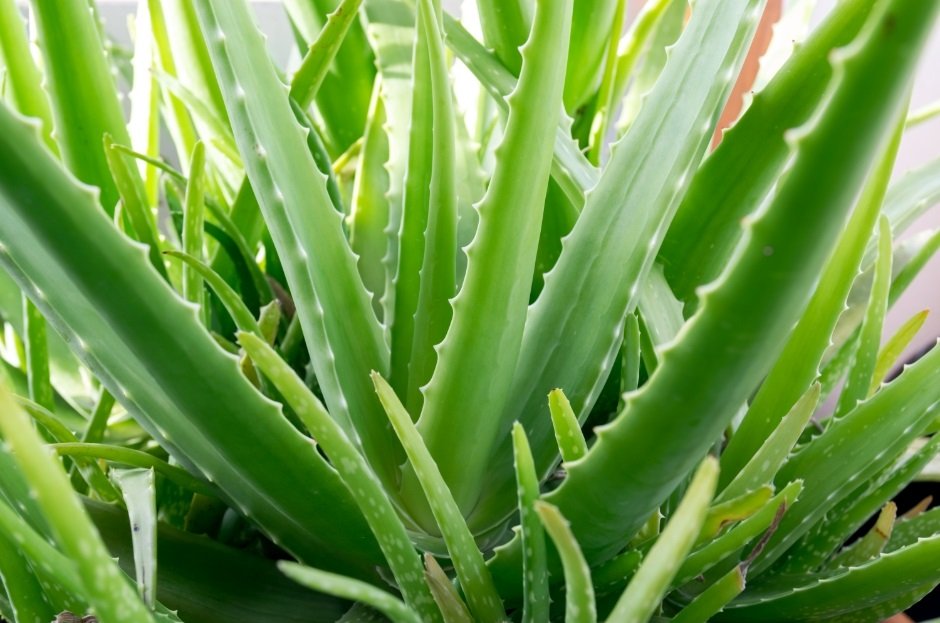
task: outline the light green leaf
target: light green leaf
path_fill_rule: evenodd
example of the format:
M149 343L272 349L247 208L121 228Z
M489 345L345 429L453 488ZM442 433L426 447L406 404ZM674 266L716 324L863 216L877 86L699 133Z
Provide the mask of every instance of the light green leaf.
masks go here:
M773 367L758 392L722 457L722 464L726 474L736 474L771 434L789 409L807 389L819 373L819 365L830 343L858 272L866 244L876 223L899 148L902 132L896 120L894 133L882 149L880 156L832 256L828 262L812 297Z
M679 44L673 50L658 88L649 94L649 102L629 133L615 147L601 180L591 192L573 231L565 238L563 250L538 299L529 309L519 358L510 395L516 397L501 415L503 431L516 419L525 426L541 476L552 469L558 455L541 398L554 387L564 388L576 414L583 420L595 403L617 358L624 318L637 302L641 284L646 280L665 229L694 169L705 154L714 124L731 87L723 78L742 62L759 15L760 1L705 0L697 7ZM500 521L512 499L512 483L505 474L511 451L506 440L492 458L490 499L475 509L474 525ZM613 533L629 540L626 522L611 529L611 535L592 528L592 537L583 532L577 512L558 504L570 522L589 561L597 563L592 541L605 541L614 555ZM617 452L618 460L635 458L642 466L635 469L622 466L617 472L640 482L652 482L647 477L635 475L650 469L662 474L663 468L640 457L644 452ZM658 504L648 493L617 486L617 491L636 491L641 504L625 503L631 518L643 522ZM665 454L683 460L689 471L704 455L678 451ZM674 405L657 409L657 431L661 431L663 413L694 413L696 408L676 410ZM671 401L676 399L675 389L691 388L687 382L670 382ZM628 516L611 507L603 513L611 518ZM689 432L680 438L705 442L705 437ZM591 476L593 487L607 480ZM701 411L695 421L709 421ZM602 493L595 500L608 498Z
M205 475L225 491L229 501L264 528L266 533L303 560L371 577L380 553L349 494L336 475L317 454L308 452L308 442L239 373L235 359L223 352L198 321L194 313L149 266L142 250L117 232L86 187L77 184L41 146L34 130L0 106L0 239L3 245L2 263L103 384L164 447L188 469ZM41 212L31 208L38 202L45 206Z
M425 553L424 557L425 565L425 579L444 618L444 623L473 623L472 617L450 578L446 574L432 554Z
M820 386L817 382L802 396L745 466L739 470L729 484L722 489L718 499L725 500L744 493L753 488L773 481L773 477L797 442L812 417L820 398Z
M261 336L261 331L257 321L236 291L208 266L194 257L185 253L174 251L166 251L165 255L179 259L199 277L199 281L203 280L212 288L231 316L239 330L252 333ZM198 287L202 288L201 282Z
M548 402L552 423L561 457L564 462L573 462L583 457L587 452L587 445L579 422L567 398L561 389L556 388L550 392Z
M546 498L568 516L590 561L612 556L617 535L632 534L686 475L692 463L708 449L771 366L808 297L808 285L814 283L874 157L904 101L917 52L931 26L936 7L891 0L883 4L855 44L837 57L839 79L833 84L827 103L809 125L791 135L794 153L788 174L779 182L775 196L761 215L748 223L750 233L735 262L705 294L697 314L683 327L682 340L666 351L658 369L612 424L598 430L598 439L585 459L572 466L564 484ZM663 413L672 414L672 425L683 427L684 435L662 436ZM675 465L667 470L661 459L652 464L647 458L652 445L658 457L673 457ZM821 188L817 182L823 169L836 181ZM869 89L872 79L885 86L875 97ZM784 484L798 477L793 471L777 481ZM888 29L878 26L886 19L895 26ZM860 133L849 127L868 127L870 132ZM603 515L597 506L603 500Z
M538 0L531 37L523 49L523 70L517 89L510 99L510 111L504 136L497 153L495 173L478 208L480 220L475 239L467 250L468 265L463 285L453 303L453 318L446 337L438 349L438 362L427 388L418 428L461 508L468 511L478 501L490 454L500 434L501 417L511 394L512 375L518 363L529 298L529 280L533 271L538 242L542 210L550 172L552 134L558 123L564 74L561 68L566 56L571 20L571 1ZM403 497L413 500L418 497L414 475L406 470L403 476ZM472 445L453 442L471 436L476 440ZM489 370L489 374L466 374L467 369Z
M879 353L869 389L867 397L871 397L884 382L892 367L896 365L897 360L910 344L924 324L929 314L929 310L923 310L913 316L900 327L886 342Z
M538 623L549 618L550 599L548 583L547 558L544 530L536 511L535 505L540 495L538 478L524 429L517 423L513 428L514 465L516 474L520 532L524 555L523 562L524 603L523 614L523 623Z
M853 567L861 565L880 555L890 538L897 516L897 507L893 502L889 502L883 508L871 529L862 537L842 550L826 564L825 569L837 569L841 567Z
M788 621L818 621L863 610L909 593L929 583L936 584L940 579L936 561L940 553L940 537L931 537L892 553L884 555L865 565L851 568L840 574L810 582L804 585L779 591L753 592L751 596L742 597L723 612L720 620L730 623L771 620L782 612L786 612Z
M389 593L370 584L346 577L307 567L283 560L278 565L283 573L298 583L318 591L370 605L389 617L395 623L421 623L422 620L417 613Z
M81 580L82 594L87 597L101 618L118 623L146 623L154 620L150 612L136 595L102 543L98 533L76 497L60 464L45 451L27 416L15 403L5 387L0 387L0 428L18 463L34 492L58 544L72 561Z
M440 617L427 587L422 581L424 573L419 558L395 509L366 460L321 403L279 355L258 336L247 333L239 333L239 342L257 366L276 387L329 457L367 520L404 594L408 606L428 621L439 621Z
M205 197L206 187L206 174L205 149L203 143L197 142L190 158L190 175L187 185L184 205L183 224L183 250L186 255L202 263L204 254ZM183 296L201 309L204 305L204 295L203 278L200 272L187 262L183 264Z
M671 619L672 623L705 623L724 609L724 607L744 591L745 587L745 573L741 566L736 566L700 594Z
M596 603L590 569L567 522L555 506L539 501L535 505L535 509L546 531L551 538L560 557L564 570L566 607L565 623L595 623L597 619Z
M350 29L357 21L359 7L363 0L342 0L328 17L316 40L312 41L300 65L291 80L291 96L305 109L316 97L345 38ZM296 6L297 2L291 3Z
M859 402L868 397L869 389L873 382L884 321L888 306L888 299L892 269L892 242L890 226L886 217L882 216L879 225L879 250L874 279L869 301L861 327L859 342L850 367L847 379L834 414L835 418L843 416Z
M342 217L335 209L327 189L326 177L320 172L308 148L305 130L298 124L287 93L270 58L246 0L197 0L196 6L225 99L226 106L236 129L236 142L245 158L248 175L282 262L301 321L316 376L331 414L343 425L351 439L358 440L382 482L394 482L401 452L387 430L387 421L369 384L368 371L388 369L388 348L358 271L342 226ZM238 41L238 45L227 45L228 40ZM339 310L343 313L324 313Z
M46 88L51 100L55 135L65 163L78 179L100 189L100 204L108 214L112 214L118 199L118 192L110 173L105 151L101 147L104 136L109 133L120 144L131 145L130 138L125 124L116 86L94 14L86 0L65 0L58 2L31 0L33 21L42 57Z
M219 497L218 489L202 480L195 477L182 468L170 464L149 453L129 448L106 444L86 442L67 442L51 444L47 446L61 456L93 458L149 470L154 470L162 476L180 486L193 492L212 497Z
M400 440L422 488L450 555L471 611L478 619L497 622L506 619L500 598L493 584L492 577L448 487L412 420L391 387L378 373L373 372L372 377L377 393Z
M701 464L678 508L644 560L639 569L619 599L608 619L608 623L643 623L649 619L667 592L683 561L691 550L699 534L704 522L717 485L719 468L716 458L708 457Z

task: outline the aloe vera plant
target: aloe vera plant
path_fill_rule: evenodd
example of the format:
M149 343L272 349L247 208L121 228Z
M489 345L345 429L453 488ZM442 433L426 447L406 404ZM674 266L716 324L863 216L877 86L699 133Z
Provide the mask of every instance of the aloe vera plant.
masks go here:
M898 508L892 498L937 455L940 418L940 349L933 349L889 383L885 379L925 321L922 312L881 343L886 311L940 246L936 232L896 242L916 218L940 199L940 160L890 182L905 131L937 110L908 111L914 68L940 8L937 0L843 0L796 46L775 43L740 118L712 144L767 2L758 0L650 0L632 24L624 0L475 0L456 18L440 0L284 0L301 60L283 68L273 62L248 0L138 0L132 52L108 40L92 0L28 0L35 48L15 0L0 0L0 440L0 617L13 623L91 618L105 623L283 621L520 622L876 621L907 608L940 583L940 535L935 510ZM798 3L777 36L799 29L812 1ZM830 418L824 401L845 378ZM117 75L129 80L128 112ZM852 538L874 516L875 528Z

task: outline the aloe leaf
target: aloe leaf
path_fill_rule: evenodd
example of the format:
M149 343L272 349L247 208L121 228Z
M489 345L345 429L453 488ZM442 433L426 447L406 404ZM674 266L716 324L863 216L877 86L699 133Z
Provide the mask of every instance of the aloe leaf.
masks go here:
M754 399L745 417L722 456L722 466L731 473L739 471L774 429L786 412L787 406L793 404L819 373L819 365L828 346L858 271L866 243L876 223L899 148L902 132L898 125L883 151L842 236L828 263L809 303L773 368Z
M366 518L404 594L407 604L426 621L439 621L440 617L426 585L422 582L423 576L420 560L395 509L366 460L318 400L288 365L258 336L247 333L239 333L239 342L258 367L277 388L327 454Z
M896 183L892 185L885 199L884 212L892 222L892 231L896 234L907 230L914 221L927 209L940 199L940 159L935 159L920 167L906 172Z
M537 0L478 0L476 4L479 15L479 20L484 40L504 65L513 73L518 75L524 61L520 51L531 29Z
M180 79L168 74L158 73L157 77L159 81L169 93L183 102L192 115L193 119L201 121L206 129L200 132L200 135L208 137L207 144L212 147L232 164L241 165L241 157L236 146L232 131L228 124L227 117L223 117L206 102L200 99L198 94L185 85Z
M526 427L541 474L550 470L556 456L547 419L542 416L541 397L553 387L562 387L582 421L595 402L613 366L622 338L623 319L636 303L642 282L646 279L664 230L694 168L705 153L712 126L731 87L723 80L715 80L741 63L756 22L761 3L721 2L705 2L697 9L678 47L674 49L658 89L649 95L651 101L628 134L615 146L601 181L591 192L579 220L567 238L557 264L546 277L544 290L528 312L521 352L511 394L519 397L506 410L504 423L517 419ZM572 523L589 560L597 563L591 545L583 540L576 516L561 508ZM677 84L681 84L683 106L671 106ZM496 456L497 466L504 461L509 449L501 448ZM657 157L649 157L648 147L656 144ZM570 345L562 350L551 346L559 342ZM643 520L653 511L644 507Z
M429 227L433 202L431 198L431 182L435 157L440 154L434 143L438 99L433 91L432 71L440 80L439 55L435 56L433 69L428 43L432 37L419 4L416 28L416 43L413 47L411 116L408 141L408 162L405 172L401 223L398 235L398 250L394 286L393 313L385 319L388 326L391 355L390 382L411 412L420 413L420 396L412 397L412 387L416 385L409 380L412 355L418 332L427 329L417 324L416 315L420 293L424 279L421 272L426 254L426 236L432 233ZM444 263L448 259L446 255L439 259ZM452 125L449 131L452 141L453 131ZM427 256L432 257L431 251L427 249Z
M339 479L317 455L308 452L308 442L239 374L235 360L222 351L200 325L194 313L147 264L143 251L120 235L98 207L91 190L76 183L42 148L32 128L0 106L0 215L0 241L3 245L2 263L105 386L178 461L216 482L231 501L301 559L371 576L371 562L367 569L357 560L380 561L378 550L354 504ZM31 208L38 202L45 206L41 212Z
M892 283L889 295L889 306L893 306L933 257L940 248L940 231L931 231L927 230L901 242L895 250L894 266L900 268ZM846 372L858 343L860 332L861 313L850 302L848 311L844 312L833 338L835 348L822 368L819 376L823 399L834 389ZM850 301L860 299L868 300L867 286L870 282L872 270L867 270L858 280L850 295Z
M352 439L358 439L381 480L391 481L398 470L399 449L387 430L387 422L369 385L368 371L388 369L388 349L342 228L342 217L334 208L326 187L326 178L317 167L307 145L305 134L295 119L284 85L280 82L246 1L198 0L197 7L229 111L235 123L237 142L246 159L248 175L268 224L295 299L314 368L331 414L343 424ZM227 39L237 40L239 45L227 45Z
M444 623L473 623L472 617L451 580L443 570L438 562L432 555L425 553L424 557L425 563L425 579L443 616Z
M535 503L535 509L546 531L554 543L563 565L566 592L565 623L595 623L597 619L596 604L590 569L566 521L557 508L549 504L540 501Z
M619 595L636 572L643 560L643 554L639 550L631 549L615 557L609 561L593 569L592 574L596 592L602 595L615 591Z
M628 314L625 320L623 344L621 348L621 383L620 387L621 397L618 403L618 411L624 407L624 395L638 389L641 364L641 353L639 320L635 314Z
M762 593L755 591L752 597L744 596L725 610L720 620L730 622L764 620L773 620L782 612L787 612L787 621L816 621L861 610L909 593L929 583L936 584L940 579L935 563L940 552L940 536L919 540L916 544L882 556L864 565L851 568L840 574L779 592Z
M424 26L418 29L419 37L424 33L430 77L433 120L431 127L431 163L426 226L424 234L423 257L418 281L420 285L414 315L414 334L408 370L407 404L418 414L423 404L422 389L431 378L437 359L436 347L444 338L451 320L451 300L457 292L458 199L457 186L457 137L454 104L446 56L440 29L440 10L433 4L419 0L419 14Z
M412 70L415 35L415 17L412 4L404 0L365 0L364 9L367 24L366 32L375 54L383 113L385 117L384 132L375 131L385 137L386 145L377 149L387 149L385 167L387 175L387 214L384 219L385 247L382 262L385 278L381 302L383 322L387 325L394 316L395 298L394 280L398 266L399 238L403 207L404 182L409 158L409 132L411 116L412 86Z
M622 99L630 80L634 77L634 70L642 55L646 51L650 37L657 31L657 26L674 0L653 0L642 5L628 31L622 41L616 62L616 72L611 96L614 101L618 101ZM613 115L614 111L612 106L605 114ZM605 120L605 124L609 124L609 120Z
M32 570L29 564L19 552L10 539L5 536L0 536L0 579L10 602L10 607L14 622L44 621L49 619L54 613L53 607L48 603L39 581Z
M195 114L197 109L178 93L173 93L182 100L194 115L192 120L203 140L212 145L233 145L228 114L225 108L219 83L212 66L207 44L200 30L193 0L162 0L160 3L168 40L169 54L173 61L172 67L165 61L161 63L164 71L173 78L183 91L193 94L191 100L197 102L207 110L212 118L220 120L218 126L208 125L206 117ZM157 78L167 86L160 73Z
M108 214L112 213L119 198L101 143L105 134L111 134L118 143L130 144L130 139L117 96L118 92L110 68L95 18L86 0L70 0L59 2L44 0L31 0L30 4L42 55L46 84L52 105L55 135L65 163L79 179L101 189L100 203Z
M847 614L830 617L823 619L824 623L878 623L888 620L892 617L904 612L909 608L921 602L935 587L935 582L928 583L915 588L900 596L891 598L876 605L852 611ZM927 623L938 623L936 618Z
M102 618L118 623L135 621L146 622L154 620L149 609L136 596L123 575L111 559L96 530L75 495L61 465L46 453L28 418L15 403L5 388L0 388L0 428L15 457L31 487L59 545L73 562L80 576L83 592Z
M447 44L504 110L508 110L508 97L516 87L516 75L508 70L500 61L478 42L459 22L446 13L443 21ZM599 172L581 152L578 143L572 138L570 130L572 120L563 113L561 123L555 131L554 156L552 171L552 178L572 204L580 207L583 203L585 193L597 183Z
M773 486L763 485L732 498L722 501L717 501L709 510L701 529L699 537L699 543L711 541L717 537L728 526L747 519L752 516L767 504L774 493Z
M358 267L365 287L372 296L373 307L378 317L384 321L382 299L386 284L385 268L382 262L388 250L388 237L385 230L389 222L389 181L385 166L389 156L388 138L383 130L386 120L382 88L382 78L378 77L375 84L363 140L362 152L360 156L352 193L350 223L350 246L358 257Z
M316 107L327 131L324 139L330 146L330 152L333 158L348 150L363 134L375 71L373 53L357 20L353 20L338 49L323 84L323 88L316 100ZM330 23L330 14L342 8L337 18L343 19L342 13L348 8L355 13L351 7L344 7L339 0L286 0L285 7L300 37L302 48L315 44L319 36ZM344 98L335 97L335 93L344 93Z
M869 531L858 540L842 550L826 564L826 568L831 569L859 566L880 555L890 538L897 515L897 507L892 501L884 506L875 523Z
M668 51L676 42L682 33L689 4L687 0L671 0L653 27L642 59L633 73L631 87L622 103L617 125L618 134L623 134L634 122L643 106L647 105L647 96L660 78L668 59Z
M318 591L369 605L383 613L394 623L420 623L422 620L417 613L391 594L368 583L286 561L278 563L279 569L287 576L299 584Z
M641 284L637 302L637 306L644 330L648 337L653 348L655 359L659 359L664 348L675 339L685 322L682 303L678 301L664 277L660 266L656 264L651 267L645 281Z
M40 405L24 399L17 399L18 404L25 410L27 414L43 427L55 441L69 443L77 442L75 435L55 417L55 415ZM93 461L79 459L75 464L84 479L95 493L103 500L111 502L118 500L121 496L105 475L100 466Z
M409 415L391 387L379 374L373 372L372 377L377 393L402 444L423 490L451 557L470 609L477 618L488 621L500 621L505 619L505 614L488 569L461 514L458 506L433 458Z
M879 508L897 495L930 461L940 448L940 438L935 437L914 455L899 465L889 467L883 475L859 487L836 506L800 540L799 553L794 554L788 564L788 568L804 571L818 567L841 545L867 521Z
M774 476L800 438L801 434L811 419L819 401L821 387L817 382L802 396L745 466L736 474L729 484L722 489L718 499L723 500L732 498L756 487L773 481Z
M467 251L468 265L464 282L453 304L453 319L443 342L438 346L438 362L425 393L424 407L419 420L420 431L446 482L450 484L461 508L467 510L475 504L483 484L482 476L499 433L501 415L507 403L522 341L529 295L529 285L537 249L544 198L550 172L552 132L557 126L564 76L561 66L566 56L571 20L571 2L541 2L537 5L531 37L522 50L524 65L517 89L510 99L510 112L502 142L497 152L495 173L478 208L480 220L475 239ZM414 489L414 479L406 470L403 483L404 496ZM490 369L488 375L466 375L467 369ZM470 435L477 441L473 446L453 443Z
M923 14L907 13L913 5L886 3L855 45L837 57L840 78L834 83L827 104L809 125L791 135L795 155L767 210L749 223L749 239L720 281L707 290L697 314L684 326L681 343L666 351L658 369L613 423L599 430L597 442L585 459L572 467L563 486L546 498L565 511L590 558L609 556L618 534L632 533L668 495L724 428L773 362L808 297L808 285L814 282L876 151L900 108L917 51L933 16L933 6ZM681 420L686 434L662 438L663 413L690 414ZM653 470L643 456L655 438L658 456L673 456L676 464L669 470L659 461ZM839 184L828 185L823 193L815 182L821 169L838 172ZM874 76L885 76L887 91L872 99L866 86ZM847 114L871 130L863 135L847 131ZM888 13L903 33L877 27ZM698 359L707 352L707 365ZM604 499L603 512L595 503Z
M158 89L161 93L164 105L162 118L166 124L176 150L177 157L187 171L190 164L189 159L197 141L196 130L183 103L171 93ZM164 13L163 3L158 0L148 0L149 18L155 53L155 61L157 70L172 76L178 77L176 64Z
M885 316L887 312L889 291L891 282L892 252L892 243L890 226L886 217L882 217L879 224L879 251L875 269L875 274L869 302L860 330L859 344L855 352L845 385L840 396L834 415L839 417L845 414L859 402L867 397L873 381Z
M357 21L359 7L363 0L342 0L328 17L316 39L311 44L291 81L291 95L304 109L314 100L330 69L330 65L334 61L349 30Z
M112 477L121 489L125 502L131 527L137 585L141 600L152 610L156 602L157 564L157 536L156 493L153 469L121 469L112 471Z
M745 573L741 566L736 566L700 594L690 603L681 610L670 620L674 623L705 623L724 609L726 605L743 592L745 587Z
M682 501L615 606L608 619L610 623L641 623L647 621L667 592L683 561L690 551L698 537L716 489L719 469L717 460L712 456L704 460L694 476Z
M908 117L906 123L906 128L909 129L931 120L940 114L940 101L934 101L911 112Z
M825 432L814 439L782 466L776 477L777 483L785 483L797 478L803 479L805 484L803 495L782 520L779 530L769 542L762 558L756 562L755 570L762 570L779 557L818 520L862 483L892 462L935 419L940 403L940 392L936 380L940 374L940 351L936 350L923 358L888 386L845 416L832 422ZM840 461L832 461L835 452L849 442L854 449L850 457L840 452ZM785 568L810 552L793 550L794 561L782 560L780 564ZM898 404L906 405L903 411L896 409ZM826 465L825 473L820 471L822 463Z
M33 569L37 579L53 580L60 586L64 604L71 609L82 611L88 604L80 576L72 562L49 542L46 537L35 530L5 502L0 502L0 524L4 532L16 545L17 550L30 561L43 561ZM137 599L128 583L127 591L131 598ZM46 592L49 596L52 592L47 586ZM107 564L112 567L113 561L109 560Z
M887 340L878 355L867 397L871 396L876 392L900 357L923 326L929 314L929 310L923 310L910 318Z
M190 161L190 176L187 184L184 208L183 237L183 251L190 257L196 260L202 260L204 249L205 200L206 183L205 149L202 143L198 142L194 148ZM202 308L204 304L203 276L192 266L184 262L183 271L183 297Z
M517 423L513 428L514 464L516 473L520 531L524 555L523 564L524 599L523 616L523 623L536 623L548 619L550 599L548 584L547 558L544 529L537 515L535 505L540 495L538 478L524 429Z
M26 367L29 389L29 395L32 400L46 409L55 411L55 399L50 377L50 366L46 322L36 307L24 295L23 300L24 343L26 358Z
M600 84L605 65L606 46L598 43L611 39L616 42L620 37L622 20L616 20L619 0L580 0L574 3L570 48L568 59L564 101L568 111L573 112L585 104L590 97L595 94Z
M601 152L607 136L608 122L616 103L615 85L618 66L617 59L618 46L623 28L626 8L626 0L615 0L615 11L612 16L610 30L607 36L607 47L602 76L597 94L597 110L592 121L589 142L588 157L595 166L600 164ZM574 60L571 56L569 63Z
M230 215L224 211L221 207L210 201L206 203L213 218L231 238L237 247L243 263L250 277L250 282L257 294L258 304L267 304L275 299L271 285L255 260L251 245L241 231ZM248 297L244 294L248 286L243 279L242 284L243 296L247 302Z
M526 398L515 401L503 416L509 420L518 419L526 426L538 467L545 475L556 459L548 423L536 408L536 401L552 387L563 387L580 419L584 418L596 400L615 361L625 315L637 301L640 284L647 278L661 237L693 169L705 153L713 126L731 86L722 78L742 62L760 10L760 3L704 2L694 14L647 105L626 136L615 147L601 181L593 191L552 272L547 276L544 290L529 312L512 395ZM619 492L635 491L642 504L624 503L630 510L609 508L602 512L613 522L607 535L592 518L592 536L583 533L586 514L558 504L571 523L590 562L600 562L594 549L603 543L611 550L659 506L647 492L614 486ZM616 451L621 460L635 460L643 465L617 470L624 477L651 485L653 481L637 474L655 470L658 478L664 476L663 464L653 467L632 450L624 453L622 448ZM653 407L658 414L675 412L676 388L692 388L686 381L669 380L670 408ZM666 454L678 460L682 456L686 472L701 458L680 450ZM643 418L623 417L634 441ZM706 437L691 433L673 438L706 443ZM673 106L675 85L682 84L682 106ZM697 413L696 422L709 421L701 410L693 408L682 413ZM606 475L583 484L589 489L607 481ZM589 458L573 469L593 471ZM560 341L570 345L562 351L551 346ZM658 156L650 157L647 149L655 143ZM504 450L494 459L501 465ZM555 495L566 496L564 485ZM615 516L624 520L614 528ZM702 366L695 362L696 376Z
M219 298L231 316L239 330L252 333L261 336L261 331L255 318L234 289L230 286L216 273L208 266L197 259L185 253L168 250L165 254L180 260L197 275L209 285Z
M562 460L566 463L576 461L584 456L588 449L580 424L567 398L562 390L556 388L549 393L549 408L556 439Z
M179 612L179 617L185 622L224 623L255 623L260 620L292 622L331 623L337 620L348 607L348 602L313 592L293 582L279 572L274 561L221 544L206 537L184 532L160 522L158 529L158 552L160 572L158 598L164 605ZM125 572L133 574L133 550L131 529L127 514L112 506L85 500L85 505L113 555L119 559Z
M133 72L133 80L129 96L131 108L128 130L130 137L130 144L138 151L152 157L159 156L159 91L153 71L156 67L156 48L148 0L138 0L134 23L135 44L132 62ZM148 205L156 205L158 198L158 179L157 172L142 163L138 163L140 175L143 180Z
M81 441L88 443L95 443L101 441L104 437L110 416L115 403L114 397L103 386L99 391L98 397L82 434Z
M23 115L41 120L43 141L55 154L59 149L52 136L53 125L51 105L42 86L42 75L35 63L30 50L26 26L15 0L1 0L0 5L0 61L4 66L6 78L5 84L7 96L13 104Z
M838 5L811 36L798 48L774 80L755 96L748 109L731 129L727 131L717 149L696 174L663 242L660 258L673 289L682 300L690 300L696 288L717 278L730 257L742 234L741 219L756 208L778 178L790 152L783 130L805 122L816 108L832 78L829 55L832 50L848 43L856 36L872 8L871 0L852 0Z
M110 134L105 134L103 140L106 159L122 202L122 208L129 219L137 239L148 246L151 260L158 272L165 275L166 269L160 256L161 249L155 216L146 197L143 183L137 171L129 165L123 153L115 147L115 143Z
M212 497L217 497L219 493L218 489L202 480L195 477L182 468L172 465L160 459L149 453L134 449L106 444L87 442L62 442L48 445L51 449L61 456L78 457L84 457L103 460L147 470L154 470L162 476L180 486L193 492Z
M940 530L940 510L934 509L907 520L902 516L896 524L885 551L889 553L917 543L920 539L936 535Z
M760 510L711 542L694 551L685 558L676 574L673 585L680 586L692 580L720 563L733 557L736 562L740 560L744 548L771 528L795 501L802 490L802 482L792 482L783 489Z

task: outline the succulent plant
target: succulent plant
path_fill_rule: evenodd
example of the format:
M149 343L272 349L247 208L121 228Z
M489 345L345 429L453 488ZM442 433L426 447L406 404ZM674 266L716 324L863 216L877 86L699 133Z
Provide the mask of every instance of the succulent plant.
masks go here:
M11 622L98 620L103 623L384 620L404 622L878 621L913 604L940 582L940 510L898 508L892 500L938 452L940 349L933 349L889 383L888 375L925 320L919 313L882 345L884 314L940 245L938 233L895 241L940 195L940 159L889 183L905 128L932 113L908 113L913 70L940 6L935 0L843 0L797 45L782 44L807 26L804 1L781 23L741 117L712 144L767 0L650 0L624 32L626 0L476 0L458 21L435 0L283 0L303 57L288 71L274 63L247 0L139 0L131 51L109 41L92 0L29 0L35 49L14 0L0 0L0 319L5 328L0 406L0 614Z

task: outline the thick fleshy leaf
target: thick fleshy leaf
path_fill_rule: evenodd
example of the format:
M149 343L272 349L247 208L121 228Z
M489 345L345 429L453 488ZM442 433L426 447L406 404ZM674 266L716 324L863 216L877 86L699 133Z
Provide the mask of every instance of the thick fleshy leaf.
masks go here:
M380 560L378 550L343 484L319 456L308 451L308 442L239 374L235 360L223 352L199 323L195 314L147 264L143 250L122 237L99 209L93 193L70 177L41 146L34 130L0 106L0 159L0 240L3 265L115 397L182 463L218 484L238 508L256 520L275 539L307 561L330 560L339 567L369 576L373 570L361 567L361 560Z

